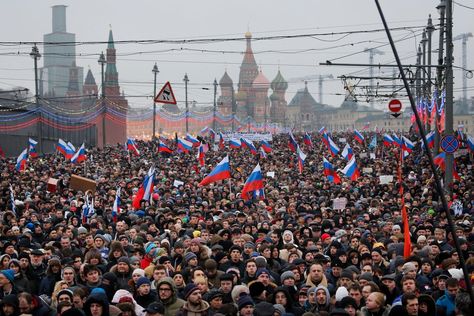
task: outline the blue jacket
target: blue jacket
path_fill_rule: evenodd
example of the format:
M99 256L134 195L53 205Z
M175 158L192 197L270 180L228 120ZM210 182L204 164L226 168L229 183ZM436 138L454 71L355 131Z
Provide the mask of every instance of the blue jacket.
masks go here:
M455 314L455 297L452 297L445 289L445 295L441 296L436 302L436 307L441 315L452 316L456 315Z

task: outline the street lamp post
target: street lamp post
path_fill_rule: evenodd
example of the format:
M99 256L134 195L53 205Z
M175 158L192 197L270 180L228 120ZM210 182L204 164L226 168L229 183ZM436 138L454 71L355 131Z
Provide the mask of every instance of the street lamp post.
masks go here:
M434 27L432 23L432 19L430 14L428 20L428 21L426 29L427 35L427 43L428 45L427 47L428 51L427 62L431 67L432 58L432 34L435 28ZM427 78L427 84L426 88L427 92L430 97L429 102L430 102L434 101L430 98L432 97L431 90L431 78L432 70L430 66L428 69ZM427 131L430 131L431 127L430 120L428 120L428 122L427 127L428 127ZM428 113L429 116L431 116L431 113ZM436 109L435 110L437 113Z
M446 4L445 0L441 0L439 5L437 7L440 15L439 32L438 62L437 75L436 81L437 85L436 89L438 93L436 102L439 106L441 105L442 93L443 69L444 59L444 40L445 22L445 18ZM435 138L434 155L438 155L439 151L440 143L440 135L439 130L438 123L440 119L440 114L437 109L436 113L435 132Z
M217 103L217 86L218 84L216 78L213 83L214 87L214 96L213 113L213 130L216 131L216 121Z
M102 114L103 112L102 119L102 147L105 148L106 144L106 107L105 100L106 94L105 90L104 77L104 67L106 63L106 60L104 55L102 51L101 53L98 62L101 66L101 94Z
M452 31L453 25L452 0L447 0L446 3L446 61L445 65L446 89L445 112L445 136L453 136L453 77L453 41L452 43L453 36ZM453 168L454 158L453 153L446 152L445 186L451 194L452 190L451 186L453 181Z
M183 80L185 83L185 117L186 129L186 133L190 132L189 131L189 114L188 95L188 85L189 79L186 73Z
M43 139L42 120L42 116L40 108L39 99L38 74L37 63L41 56L37 47L35 43L32 49L30 55L33 59L34 61L34 65L35 87L35 98L36 108L38 115L37 130L39 146L39 152L42 153L43 151Z
M153 104L153 124L152 139L154 140L156 136L156 104L155 100L156 94L156 83L157 75L159 72L158 68L156 63L155 63L153 68L152 71L154 75L154 85Z

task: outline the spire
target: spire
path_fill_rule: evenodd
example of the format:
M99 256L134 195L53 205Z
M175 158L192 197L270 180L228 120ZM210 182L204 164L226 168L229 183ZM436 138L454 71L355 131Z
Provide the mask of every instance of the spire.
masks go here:
M257 76L259 72L251 46L251 40L252 36L250 32L245 33L246 43L246 49L243 60L241 65L239 77L239 92L242 88L245 89L251 87L254 80Z
M89 69L86 75L85 81L84 84L87 85L96 85L95 79L90 69Z
M114 45L114 41L113 36L112 29L110 29L109 34L108 41L108 45L107 49L115 49Z
M76 94L76 95L79 94L79 87L78 76L78 72L75 61L73 61L72 64L71 68L69 70L69 81L67 94L69 95Z

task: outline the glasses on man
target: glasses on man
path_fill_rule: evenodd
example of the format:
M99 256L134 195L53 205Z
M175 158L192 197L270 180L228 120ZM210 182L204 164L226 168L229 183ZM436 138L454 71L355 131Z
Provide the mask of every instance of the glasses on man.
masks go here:
M159 291L162 292L167 292L171 291L171 288L159 288Z

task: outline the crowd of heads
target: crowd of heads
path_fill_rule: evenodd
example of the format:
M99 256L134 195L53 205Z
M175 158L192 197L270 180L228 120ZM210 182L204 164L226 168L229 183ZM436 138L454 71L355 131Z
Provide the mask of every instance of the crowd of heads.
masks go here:
M380 134L377 146L372 149L351 140L350 133L332 133L332 139L351 142L361 176L356 182L341 174L342 183L332 183L323 173L323 156L337 169L343 169L348 162L342 157L331 155L318 134L314 133L312 147L303 145L303 135L296 134L296 139L307 156L301 174L298 170L297 155L288 148L288 134L273 135L272 152L263 158L244 149L219 148L208 137L199 139L210 146L205 155L205 166L199 165L195 152L165 154L157 152L159 141L138 142L139 156L130 155L121 145L88 149L86 162L72 165L59 152L29 159L26 171L15 172L13 159L1 159L0 292L2 316L32 315L97 316L224 315L410 315L469 315L472 310L460 258L464 259L470 277L474 276L473 220L474 202L472 156L467 154L456 157L456 170L460 176L449 188L448 199L456 226L450 227L434 186L433 174L423 150L418 146L400 163L400 148L383 146ZM241 199L241 191L246 179L258 162L263 172L265 196L250 200ZM202 187L197 185L225 155L229 156L232 178ZM156 174L149 199L140 201L140 207L133 208L132 203L150 166L155 166ZM96 190L71 189L71 175L78 175L96 181ZM411 241L410 256L404 256L405 233L408 229ZM401 207L402 199L409 213L409 226L403 225ZM113 206L120 187L119 214L113 215ZM394 175L394 179L382 184L379 176ZM58 179L56 188L48 187L50 178ZM459 238L460 252L456 250L453 235ZM336 207L336 200L345 200L344 205ZM169 139L168 146L175 148L174 141ZM366 139L376 134L367 132ZM403 186L403 199L399 187Z

